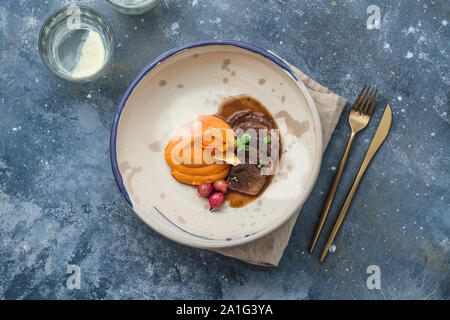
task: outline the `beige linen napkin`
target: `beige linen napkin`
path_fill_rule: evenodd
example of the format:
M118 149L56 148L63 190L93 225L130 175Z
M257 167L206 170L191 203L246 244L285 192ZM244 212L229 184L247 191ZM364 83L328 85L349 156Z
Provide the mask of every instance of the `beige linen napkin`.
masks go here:
M232 247L216 249L211 250L221 254L239 259L245 262L257 265L266 266L277 266L287 245L294 225L299 214L299 212L278 229L263 237L246 244ZM307 88L318 109L321 121L323 137L323 150L324 152L333 131L337 124L338 120L347 100L335 94L328 89L322 86L310 78L298 69L289 65L303 82Z

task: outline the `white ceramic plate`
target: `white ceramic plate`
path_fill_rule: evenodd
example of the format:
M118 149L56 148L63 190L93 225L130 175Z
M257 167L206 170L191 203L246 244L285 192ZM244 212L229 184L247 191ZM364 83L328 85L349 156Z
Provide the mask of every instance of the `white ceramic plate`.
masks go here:
M175 241L191 246L206 248L227 247L249 242L274 230L296 213L309 195L316 180L322 156L322 138L319 116L315 105L302 82L284 62L266 50L244 43L233 41L208 41L195 43L167 52L143 70L127 90L116 113L111 135L111 159L114 174L119 187L136 214L154 230ZM216 212L206 210L207 200L199 198L194 187L181 184L172 177L163 152L171 134L182 124L204 114L215 114L221 101L230 96L247 93L262 102L270 111L279 125L283 147L279 170L272 182L262 195L255 201L242 208L231 208L226 205Z

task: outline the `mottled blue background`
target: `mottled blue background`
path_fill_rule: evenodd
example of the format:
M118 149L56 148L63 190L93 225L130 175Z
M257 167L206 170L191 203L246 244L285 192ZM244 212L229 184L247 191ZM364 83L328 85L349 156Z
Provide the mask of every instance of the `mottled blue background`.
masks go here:
M43 65L36 47L39 28L50 13L71 1L0 0L0 299L42 299L202 298L359 299L450 299L449 130L449 93L450 1L250 0L163 0L153 12L138 17L128 17L115 12L106 1L83 0L76 3L92 6L104 14L112 24L116 37L115 54L112 65L104 78L89 84L73 84L57 78ZM337 248L322 265L318 262L319 250L311 256L307 250L318 215L350 132L347 122L348 105L325 153L319 179L303 209L283 258L277 268L257 267L207 251L185 247L162 237L139 220L131 210L117 188L110 168L108 140L114 112L123 93L139 71L161 53L176 46L205 39L236 39L273 50L316 80L352 102L365 82L376 86L382 91L371 126L357 137L325 232L328 232L366 151L386 103L390 103L394 112L392 130L367 172L335 244ZM380 30L368 30L366 9L371 3L380 6L382 18ZM69 290L66 286L68 263L81 267L81 290ZM368 290L366 268L373 263L381 268L381 290ZM321 236L318 249L323 247L326 236Z

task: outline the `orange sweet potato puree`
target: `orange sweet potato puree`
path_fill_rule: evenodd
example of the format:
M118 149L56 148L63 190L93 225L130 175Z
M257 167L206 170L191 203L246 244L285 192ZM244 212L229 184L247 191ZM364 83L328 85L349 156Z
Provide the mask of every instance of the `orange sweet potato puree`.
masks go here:
M204 182L212 182L220 179L224 179L228 176L230 165L226 163L219 163L212 161L208 154L214 155L216 150L220 150L224 152L229 149L234 147L234 133L232 140L225 132L232 129L226 122L216 116L208 115L202 115L195 120L185 123L173 133L165 149L165 160L171 168L171 173L174 178L182 183L192 185L198 185ZM222 139L215 139L218 131ZM210 135L211 129L215 130L216 135ZM209 149L205 155L205 149Z

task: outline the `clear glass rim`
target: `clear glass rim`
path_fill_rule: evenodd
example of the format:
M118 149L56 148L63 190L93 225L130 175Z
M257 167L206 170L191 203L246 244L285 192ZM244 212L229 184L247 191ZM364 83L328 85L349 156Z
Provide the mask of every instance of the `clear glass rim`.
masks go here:
M123 9L136 9L144 7L147 5L157 1L159 0L142 0L142 4L132 5L128 5L128 6L117 3L116 0L105 0L108 2L113 5Z
M42 25L39 32L38 39L38 48L41 59L48 68L57 75L62 78L69 81L74 82L86 82L96 78L96 76L102 72L109 64L112 58L114 50L115 44L115 37L113 29L109 22L101 13L94 9L90 7L83 5L75 5L75 6L85 10L93 13L102 19L107 27L111 33L111 39L110 50L105 62L102 67L98 72L93 75L87 77L76 79L69 77L63 73L59 71L49 64L44 58L43 49L41 45L42 42L43 32L46 26L57 16L66 10L71 6L68 5L56 10L48 16Z

